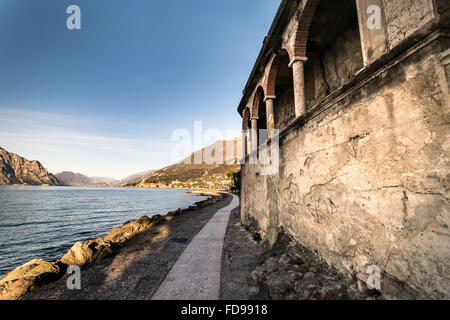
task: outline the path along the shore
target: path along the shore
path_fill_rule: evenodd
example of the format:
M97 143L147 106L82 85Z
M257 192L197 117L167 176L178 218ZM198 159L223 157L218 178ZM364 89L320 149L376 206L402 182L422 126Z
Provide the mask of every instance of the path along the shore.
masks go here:
M20 299L33 300L115 300L182 299L211 299L236 297L235 282L239 282L239 298L246 299L246 289L256 262L257 245L239 224L239 198L226 194L221 201L184 213L140 233L131 239L112 256L95 262L81 269L81 290L70 290L67 286L67 276L37 289L25 295ZM229 232L233 234L233 245L230 245ZM233 266L228 263L230 255L234 260ZM242 255L240 248L247 253ZM227 294L222 293L224 287ZM225 247L223 247L225 235Z
M235 196L225 194L221 200L206 206L187 211L141 232L132 238L110 257L96 261L81 270L81 289L77 290L69 289L67 285L68 275L20 297L26 300L140 300L184 299L201 300L219 299L226 300L297 299L374 299L373 295L361 294L354 283L341 278L338 274L323 263L315 254L300 246L286 235L281 234L271 251L267 252L255 241L255 237L243 227L240 220L239 199Z
M218 210L209 221L193 239L178 259L152 298L154 300L214 300L219 299L221 276L222 253L224 238L230 215L232 210L239 206L239 197L232 195L233 198L230 204L224 208Z

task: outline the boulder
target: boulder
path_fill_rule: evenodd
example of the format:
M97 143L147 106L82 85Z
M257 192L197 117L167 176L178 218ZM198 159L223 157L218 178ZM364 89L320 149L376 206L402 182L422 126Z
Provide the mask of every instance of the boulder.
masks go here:
M137 224L145 228L146 228L151 225L152 221L152 219L147 216L143 216L136 220L136 222Z
M163 216L159 215L161 214L157 214L151 217L151 222L155 225L156 225L162 222L163 220Z
M48 262L38 259L34 259L15 269L4 276L0 281L0 300L13 300L43 285L57 280L65 273L66 267L60 263L54 263Z
M348 299L349 297L358 298L352 293L356 290L349 290L350 283L341 277L335 270L330 268L327 264L319 259L314 253L285 237L281 236L278 241L269 252L266 253L261 265L257 266L252 273L252 277L254 284L265 290L272 299L279 300L284 299L289 300L302 299L319 299L323 300L334 299Z
M180 214L181 210L179 209L175 211L171 211L167 213L167 216L176 216Z
M264 268L266 269L267 273L272 273L279 270L280 266L279 260L275 257L270 257L264 264Z
M110 241L106 241L100 238L101 239L92 240L85 242L79 242L75 243L69 251L59 261L63 263L68 266L72 265L76 265L81 267L96 260L99 260L111 256L113 252L114 243Z
M295 284L296 277L293 272L289 272L279 271L281 272L276 272L268 274L266 284L268 291L272 299L276 300L280 300L284 299L288 294L293 292Z
M141 232L149 227L153 224L152 219L146 216L144 216L136 220L128 223L119 228L115 228L111 229L107 236L103 240L109 241L116 244L122 244L124 243L137 234Z
M266 278L266 271L264 267L262 266L257 266L252 273L252 278L257 285L262 285L264 282Z

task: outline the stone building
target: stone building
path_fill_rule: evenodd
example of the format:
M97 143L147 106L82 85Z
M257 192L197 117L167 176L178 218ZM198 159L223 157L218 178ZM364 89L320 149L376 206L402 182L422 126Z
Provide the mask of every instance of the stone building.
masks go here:
M246 141L246 163L242 165L241 216L243 223L257 229L269 248L282 230L343 274L353 279L365 274L368 266L377 265L382 271L382 294L388 298L450 298L450 279L449 132L450 17L449 0L283 0L245 87L238 111L243 119L243 131L252 133ZM279 130L279 173L270 175L260 174L264 165L249 163L249 154L257 148L269 148L257 140L258 129L269 129L269 138L274 128Z

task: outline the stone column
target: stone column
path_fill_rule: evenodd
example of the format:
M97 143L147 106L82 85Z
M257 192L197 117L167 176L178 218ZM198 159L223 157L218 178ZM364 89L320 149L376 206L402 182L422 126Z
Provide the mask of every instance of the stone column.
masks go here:
M243 155L244 161L246 157L250 155L251 147L251 128L246 129L248 130L243 130L242 133L242 149Z
M270 140L272 136L272 132L274 128L274 102L275 96L266 96L264 100L266 104L267 127L267 139Z
M251 140L250 149L250 154L249 161L250 159L250 164L256 164L257 159L258 141L258 118L252 118L251 121L250 140Z
M305 89L304 68L304 64L308 59L305 57L294 57L289 65L293 70L294 95L295 103L295 116L298 117L305 113L306 109L305 94Z
M248 130L242 130L241 133L241 158L241 164L245 164L246 157L248 153L247 152L247 143L248 145L247 138L247 134Z
M253 151L257 149L258 143L258 126L257 121L258 123L258 118L252 118L251 121L251 151Z

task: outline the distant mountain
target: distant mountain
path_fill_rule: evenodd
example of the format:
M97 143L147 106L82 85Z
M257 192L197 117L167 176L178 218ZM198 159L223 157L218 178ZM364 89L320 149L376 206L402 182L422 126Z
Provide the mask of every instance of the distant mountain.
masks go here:
M139 181L122 185L128 187L159 188L198 188L227 189L233 184L232 173L240 170L240 166L236 160L239 159L240 150L238 140L232 141L220 140L215 143L207 147L193 153L188 157L177 163L155 171ZM208 164L207 155L215 156L216 153L222 152L223 164Z
M69 186L93 186L104 187L109 186L115 182L115 180L111 178L99 177L89 177L85 175L68 171L65 171L60 173L56 174L56 177L66 185Z
M134 174L125 178L121 180L114 181L112 184L113 186L117 186L118 187L123 185L130 184L134 183L139 182L146 177L150 176L155 170L149 170L147 171L146 171Z
M10 153L4 149L0 147L0 185L24 184L35 185L48 185L55 186L64 185L61 181L47 170L39 161L30 161L14 153Z
M151 175L155 170L149 170L143 172L137 173L121 180L116 180L112 178L102 177L90 177L83 174L66 171L56 174L56 177L66 185L71 186L85 186L108 187L119 187L125 184L135 183L141 181L145 177Z

